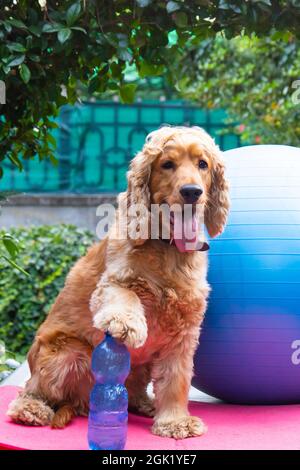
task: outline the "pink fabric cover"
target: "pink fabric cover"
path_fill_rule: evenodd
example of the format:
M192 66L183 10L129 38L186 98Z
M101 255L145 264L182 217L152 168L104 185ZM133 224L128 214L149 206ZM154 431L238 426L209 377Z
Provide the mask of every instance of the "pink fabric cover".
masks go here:
M172 439L161 438L150 433L151 419L130 414L127 444L126 449L161 450L192 450L199 449L203 450L254 449L288 449L293 450L300 449L300 405L276 406L245 406L218 404L190 403L190 413L201 417L208 426L208 431L205 436L176 441ZM0 388L0 447L13 449L50 450L81 450L88 449L86 436L87 432L87 418L77 418L63 430L53 430L48 427L28 427L12 423L5 413L9 402L17 396L18 387L5 386Z

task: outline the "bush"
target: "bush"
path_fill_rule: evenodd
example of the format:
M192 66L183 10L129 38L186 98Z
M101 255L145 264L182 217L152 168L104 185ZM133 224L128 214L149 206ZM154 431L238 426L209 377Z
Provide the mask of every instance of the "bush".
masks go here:
M186 71L181 86L181 91L184 98L197 101L199 105L208 108L225 109L229 117L227 121L234 129L227 128L228 132L237 131L244 143L263 144L281 144L299 146L300 140L300 119L299 92L300 46L299 39L288 33L276 34L259 38L255 37L239 37L229 40L220 35L213 39L203 41L201 45L195 47L193 54L187 49L185 58L182 62L182 70ZM238 128L233 125L239 123ZM194 73L196 63L197 67Z
M6 379L14 370L20 366L20 362L16 360L16 355L6 350L4 343L0 341L0 382ZM18 356L18 359L23 360L22 356Z
M20 241L21 250L18 256L18 263L29 273L30 277L9 265L2 267L0 281L0 340L4 341L8 350L23 354L27 352L37 329L46 316L53 301L64 284L65 278L70 268L78 258L85 254L87 247L92 244L93 236L91 232L71 225L56 225L13 229L9 232ZM4 234L2 229L0 236Z

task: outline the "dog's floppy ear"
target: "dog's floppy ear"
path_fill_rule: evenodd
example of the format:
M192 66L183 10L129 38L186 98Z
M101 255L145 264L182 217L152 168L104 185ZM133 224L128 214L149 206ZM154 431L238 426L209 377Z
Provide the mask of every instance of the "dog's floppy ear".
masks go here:
M225 166L221 158L219 150L217 150L217 155L214 156L213 161L212 180L208 199L205 211L205 222L208 232L211 237L215 237L223 232L227 219L230 205L229 194L229 186L225 176Z
M35 372L36 368L37 357L41 346L41 342L39 338L40 337L36 337L28 353L27 358L29 366L32 375Z
M129 170L127 174L128 186L126 195L127 197L127 217L128 235L135 245L142 245L149 237L150 215L150 198L149 183L151 172L152 159L150 159L144 146L144 150L138 153L131 162Z

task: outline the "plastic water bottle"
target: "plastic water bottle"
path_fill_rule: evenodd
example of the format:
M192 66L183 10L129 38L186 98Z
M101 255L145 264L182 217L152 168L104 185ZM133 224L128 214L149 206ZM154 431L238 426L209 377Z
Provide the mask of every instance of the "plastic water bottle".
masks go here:
M128 396L126 388L124 384L130 370L130 355L126 347L106 333L105 339L94 350L92 357L92 370L95 380L95 384L91 392L90 399L90 409L88 421L88 439L90 450L122 450L125 446L127 433L128 411Z

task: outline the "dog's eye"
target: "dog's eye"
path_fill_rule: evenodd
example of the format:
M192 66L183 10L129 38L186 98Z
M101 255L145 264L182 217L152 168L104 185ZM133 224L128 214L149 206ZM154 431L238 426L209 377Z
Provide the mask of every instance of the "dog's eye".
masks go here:
M206 161L204 160L200 160L199 163L199 168L202 169L207 169L208 167L208 165Z
M174 169L175 167L174 163L171 161L164 161L166 162L162 163L161 167L164 169Z

